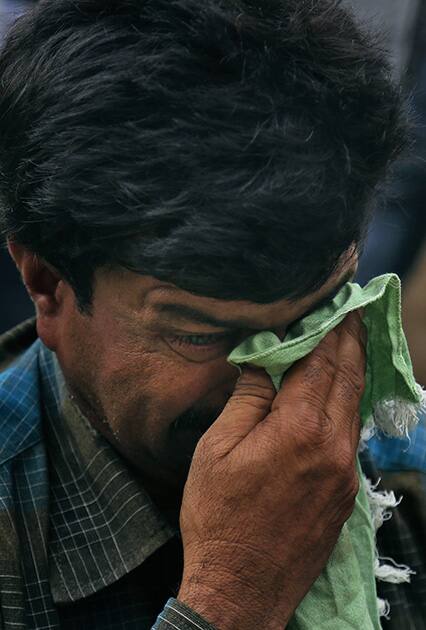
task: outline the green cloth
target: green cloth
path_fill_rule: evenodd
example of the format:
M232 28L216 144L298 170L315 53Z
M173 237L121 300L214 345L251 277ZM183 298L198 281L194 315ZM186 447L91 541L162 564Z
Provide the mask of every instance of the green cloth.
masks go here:
M354 283L346 283L332 301L296 323L288 330L283 342L272 332L265 331L248 338L229 355L228 361L235 365L248 364L265 368L278 391L284 374L292 364L312 351L331 329L339 324L350 311L364 307L363 320L368 330L366 384L360 408L362 424L372 421L389 434L400 435L405 433L415 421L416 413L423 400L422 392L414 378L406 341L401 324L401 290L399 276L389 274L372 279L364 289ZM375 532L367 489L358 463L358 472L362 481L353 513L345 525L327 565L297 609L288 627L292 630L362 630L381 629L375 581Z

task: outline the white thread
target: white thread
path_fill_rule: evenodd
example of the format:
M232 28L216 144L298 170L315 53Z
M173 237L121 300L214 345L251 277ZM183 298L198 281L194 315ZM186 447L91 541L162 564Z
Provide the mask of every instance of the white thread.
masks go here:
M382 617L387 618L385 619L390 620L390 606L388 601L380 598L378 596L377 601L379 612L379 616Z
M362 452L368 446L367 442L374 436L376 432L376 428L374 424L374 419L372 415L365 423L361 430L360 439L358 450L358 452Z
M381 491L377 490L380 480L373 484L364 474L362 478L366 492L371 516L374 529L375 543L374 574L376 579L382 581L390 583L409 583L412 575L416 573L405 565L397 564L393 559L385 557L379 557L377 548L376 533L381 525L392 517L391 509L397 506L402 501L402 496L397 500L393 491ZM377 597L377 603L379 616L390 620L390 606L388 601Z
M418 403L410 403L401 399L389 400L384 400L376 404L373 409L373 422L387 437L405 437L409 439L409 433L414 427L418 421L419 414L426 412L426 391L418 384L416 384L416 390L420 400ZM371 423L371 418L368 422Z
M374 565L375 574L378 580L396 584L401 583L408 583L412 580L410 576L415 574L416 572L412 570L406 565L396 563L392 558L376 558ZM391 564L380 564L381 559Z
M371 515L375 533L381 525L392 516L390 509L396 507L402 501L402 496L397 500L393 491L377 491L376 488L380 482L380 478L374 485L367 477L363 476L363 479L367 495Z

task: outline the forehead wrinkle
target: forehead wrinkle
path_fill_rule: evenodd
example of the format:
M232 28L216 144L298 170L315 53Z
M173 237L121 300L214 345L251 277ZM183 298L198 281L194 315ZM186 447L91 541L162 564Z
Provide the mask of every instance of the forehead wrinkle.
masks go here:
M152 306L153 309L160 317L169 321L183 321L208 325L219 328L238 329L249 327L247 320L241 319L222 319L195 308L186 305L174 303L157 303Z
M173 323L179 320L191 323L198 323L220 328L236 329L251 328L249 317L242 316L238 318L234 317L226 318L220 315L214 315L204 310L201 306L195 305L190 305L188 302L195 299L209 300L209 304L216 306L218 312L222 309L226 301L213 298L208 298L190 293L170 284L160 284L162 285L152 287L145 296L144 304L153 314L158 316L165 321ZM238 307L240 310L245 306L250 307L252 303L242 300L238 300ZM227 306L233 301L227 300L226 304ZM187 304L181 303L186 300Z
M338 283L323 296L318 298L313 304L307 305L303 312L296 313L296 317L286 318L278 322L266 324L259 324L259 321L255 322L253 318L246 317L226 319L211 314L198 307L176 302L155 302L150 304L150 309L163 320L172 323L179 321L202 324L217 328L236 329L264 330L271 328L287 326L295 321L304 317L333 299L344 285L353 278L355 272L352 267L341 277ZM183 297L181 292L177 287L161 285L163 286L153 288L149 293L159 293L161 297L176 295L176 301ZM297 301L287 300L287 310L291 312L295 307ZM268 304L255 304L259 307L276 306L276 302ZM211 301L220 304L221 300L211 299ZM240 307L244 306L244 301L240 301ZM285 309L285 304L283 304L283 312Z

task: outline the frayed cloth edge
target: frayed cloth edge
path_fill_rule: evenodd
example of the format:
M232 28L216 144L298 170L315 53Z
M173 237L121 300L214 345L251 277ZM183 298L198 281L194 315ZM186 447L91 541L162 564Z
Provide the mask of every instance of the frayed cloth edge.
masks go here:
M426 390L416 383L416 391L419 399L418 403L411 403L401 399L381 401L374 406L372 414L362 428L360 438L359 451L363 451L367 446L367 442L380 430L386 437L405 437L410 441L409 432L417 425L420 413L426 413ZM376 580L394 584L403 583L409 583L414 572L408 566L396 563L393 559L379 556L377 548L376 533L383 523L392 517L392 509L401 503L402 497L397 499L393 491L377 490L380 479L375 485L364 475L362 475L368 501L374 532L375 545L374 568L374 573ZM379 617L390 620L390 606L388 601L378 597L377 602Z
M376 535L377 531L385 521L390 519L392 515L391 510L401 503L402 497L397 499L393 491L380 491L376 489L381 480L374 484L364 475L362 475L362 481L366 491L374 532L375 541L374 574L377 580L389 583L409 583L411 579L411 575L416 574L408 566L396 563L393 559L386 557L380 557L377 550ZM377 602L379 616L390 620L390 607L389 602L378 597Z
M369 439L378 430L389 437L405 437L409 439L409 432L418 424L419 415L426 412L426 392L421 385L416 384L416 392L420 402L410 402L400 399L387 399L379 402L374 405L372 415L367 421L364 428L369 427L371 435L365 439Z

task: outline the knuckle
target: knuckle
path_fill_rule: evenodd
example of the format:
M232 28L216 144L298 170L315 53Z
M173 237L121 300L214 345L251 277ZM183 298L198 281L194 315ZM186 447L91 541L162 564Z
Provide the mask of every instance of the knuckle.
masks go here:
M215 459L216 452L220 453L220 435L216 435L208 432L201 437L198 442L194 453L193 460L201 462L203 466L206 466L214 461Z
M364 380L363 371L360 365L350 360L346 359L346 360L341 361L339 365L338 372L340 372L346 376L348 380L352 382L356 385Z
M265 383L253 381L242 381L237 384L228 404L233 405L247 405L254 406L261 409L268 409L273 401L275 395L275 391L271 383L270 385Z
M343 394L351 399L355 396L360 397L364 391L365 383L365 376L358 366L349 361L343 361L339 366L336 376L336 382L340 387Z
M192 462L193 461L204 460L208 457L210 449L208 447L207 439L205 435L202 435L197 444L194 453Z
M303 366L302 378L305 384L310 385L315 385L323 379L324 375L331 376L334 374L336 367L335 363L331 356L326 352L319 350L319 351L311 355L308 361Z
M334 469L334 473L337 481L339 485L345 487L352 482L354 475L354 467L352 454L347 450L342 449L339 453L334 459L332 464Z
M297 416L297 423L295 431L295 439L301 450L312 450L323 449L325 445L332 441L334 433L333 425L325 411L317 408L305 401L300 407Z

